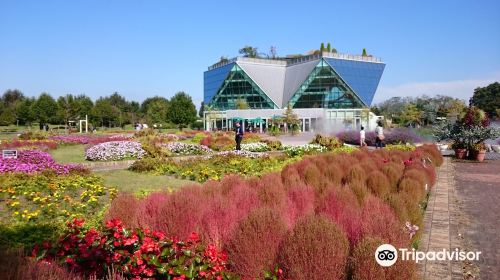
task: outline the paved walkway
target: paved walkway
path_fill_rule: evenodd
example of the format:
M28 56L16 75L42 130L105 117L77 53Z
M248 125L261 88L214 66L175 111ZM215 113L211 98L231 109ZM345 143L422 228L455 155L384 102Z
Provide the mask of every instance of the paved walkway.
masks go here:
M455 189L460 208L460 213L464 216L459 219L458 231L457 235L460 234L465 244L464 245L467 250L482 252L479 262L469 263L465 263L465 274L482 279L500 279L500 160L488 160L482 163L459 161L454 161L455 171L456 185Z
M453 188L453 168L449 158L445 158L443 165L438 170L438 175L437 182L432 190L425 215L424 222L424 233L422 236L421 243L419 250L426 252L429 251L451 250L450 227L451 222L450 219L450 192ZM448 261L423 261L420 266L421 270L422 279L452 279L452 264Z

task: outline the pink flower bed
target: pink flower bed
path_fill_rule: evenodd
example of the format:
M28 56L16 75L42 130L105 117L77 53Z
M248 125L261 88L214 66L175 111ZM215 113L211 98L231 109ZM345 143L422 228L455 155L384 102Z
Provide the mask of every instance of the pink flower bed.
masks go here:
M52 136L48 139L59 142L69 144L87 144L94 145L107 142L114 141L120 141L129 140L133 135L110 135L102 136L80 135L55 135L57 136Z
M67 164L57 164L54 160L51 155L45 152L34 150L27 150L25 151L18 151L18 159L6 159L0 158L0 173L16 172L25 173L33 173L45 171L50 170L55 172L58 174L67 174L73 171L83 171L84 169L81 165Z

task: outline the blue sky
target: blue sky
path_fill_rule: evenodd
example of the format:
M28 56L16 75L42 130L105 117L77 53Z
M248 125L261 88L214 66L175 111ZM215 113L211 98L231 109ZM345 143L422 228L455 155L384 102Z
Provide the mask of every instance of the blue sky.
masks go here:
M203 95L203 72L223 55L230 57L236 56L243 45L257 46L260 52L268 52L271 45L276 47L279 55L302 53L318 47L321 42L330 42L339 52L359 54L364 47L369 53L382 58L387 65L374 101L379 101L395 95L401 96L446 94L464 98L471 96L473 88L500 80L500 1L317 1L183 1L179 0L167 1L30 1L0 0L0 92L14 88L19 89L29 96L35 96L44 91L55 96L84 93L94 99L117 91L130 100L141 101L150 96L159 95L170 97L178 91L184 91L191 95L198 107Z

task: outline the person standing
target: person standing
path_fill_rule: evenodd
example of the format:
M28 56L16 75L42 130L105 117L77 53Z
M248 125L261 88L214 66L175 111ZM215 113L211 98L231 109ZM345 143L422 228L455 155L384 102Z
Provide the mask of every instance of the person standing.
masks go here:
M365 127L361 126L360 135L360 147L368 146L367 145L365 141L365 133L364 128Z
M383 129L383 125L381 121L380 121L376 124L378 124L375 130L376 134L376 148L382 148L383 146L383 141L385 138Z
M243 129L240 124L239 122L236 122L235 136L236 146L236 150L241 150L241 149L240 145L243 138L243 133L244 135Z

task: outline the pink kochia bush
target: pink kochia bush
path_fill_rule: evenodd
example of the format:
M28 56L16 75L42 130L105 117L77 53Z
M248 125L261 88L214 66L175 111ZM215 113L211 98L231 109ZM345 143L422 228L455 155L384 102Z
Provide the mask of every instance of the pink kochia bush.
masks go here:
M24 151L18 151L18 159L6 159L0 158L0 173L14 172L29 173L33 173L47 171L52 171L58 174L67 174L73 171L82 171L86 170L80 165L68 164L57 164L54 160L51 155L45 152L34 150L28 150Z
M196 185L185 187L173 193L154 193L143 199L138 199L131 195L121 195L113 201L104 221L121 219L127 227L143 227L164 231L167 235L187 239L192 231L199 232L202 244L213 244L228 253L228 269L245 279L264 278L271 273L282 271L282 277L293 279L343 279L350 275L355 275L356 279L370 279L377 270L372 264L374 243L390 243L397 247L409 247L421 230L414 232L407 232L406 222L422 228L422 211L420 205L425 199L422 190L428 191L435 178L435 167L441 165L442 159L434 146L422 146L411 152L378 150L373 152L361 151L357 154L327 154L307 157L285 167L281 172L246 179L233 175L226 175L222 181L209 181L201 186ZM402 262L399 273L409 279L416 277L415 266L408 262ZM353 257L361 261L358 266L350 261ZM428 184L428 190L423 185Z
M119 160L130 158L142 158L146 153L142 148L141 144L137 142L129 141L112 141L95 145L91 147L86 150L85 155L87 160L96 161Z

